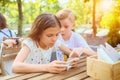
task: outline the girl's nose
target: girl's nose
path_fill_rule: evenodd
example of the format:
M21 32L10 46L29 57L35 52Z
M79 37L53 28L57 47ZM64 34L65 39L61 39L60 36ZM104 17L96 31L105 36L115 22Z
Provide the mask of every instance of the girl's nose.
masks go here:
M64 31L65 30L63 26L61 29L61 31Z
M51 39L55 42L56 41L58 37L56 36L55 36Z

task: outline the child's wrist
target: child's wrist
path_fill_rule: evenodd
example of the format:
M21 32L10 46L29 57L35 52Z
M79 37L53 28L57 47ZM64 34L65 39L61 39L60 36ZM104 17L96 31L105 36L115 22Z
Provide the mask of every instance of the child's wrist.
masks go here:
M19 39L17 38L15 40L17 46L19 43Z
M42 65L43 69L42 68L43 72L49 72L49 64L42 64L43 66Z

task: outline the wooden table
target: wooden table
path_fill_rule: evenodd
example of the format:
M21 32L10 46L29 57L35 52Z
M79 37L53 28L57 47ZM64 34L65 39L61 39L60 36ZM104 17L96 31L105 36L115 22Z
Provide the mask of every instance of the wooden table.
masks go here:
M16 74L2 77L2 79L0 79L1 80L93 80L93 79L89 77L86 73L86 58L84 57L83 59L82 57L79 63L79 67L78 68L74 68L67 71L65 71L59 74L45 73L37 73L23 74Z

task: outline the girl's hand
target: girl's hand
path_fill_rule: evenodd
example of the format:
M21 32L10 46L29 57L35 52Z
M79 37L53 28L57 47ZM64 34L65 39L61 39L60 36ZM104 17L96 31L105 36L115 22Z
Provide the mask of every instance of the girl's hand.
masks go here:
M67 63L67 70L69 70L69 68L73 67L77 67L79 62L80 58L76 57L77 58L68 58Z
M64 61L55 61L57 60L53 61L50 63L49 63L47 68L48 72L53 73L59 73L65 70L66 70L66 62Z

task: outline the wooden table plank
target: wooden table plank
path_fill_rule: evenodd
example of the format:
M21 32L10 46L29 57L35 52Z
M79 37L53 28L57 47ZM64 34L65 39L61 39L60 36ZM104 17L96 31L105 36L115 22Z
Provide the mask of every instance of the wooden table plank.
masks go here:
M56 74L46 73L46 74L39 76L28 79L29 80L44 80L49 78L52 77L59 75L60 74ZM78 66L85 66L86 64L85 65L86 58L82 58L84 59L81 59L79 63L81 64ZM67 72L66 70L64 73ZM61 72L61 74L62 74L62 73Z
M49 73L35 77L33 77L29 79L26 80L43 80L52 76L54 76L54 74Z
M95 80L90 77L87 78L83 80Z
M11 75L3 76L2 77L1 76L2 80L6 80L11 78L18 77L23 75L25 74L15 74Z
M89 77L85 74L87 74L86 71L84 72L82 72L76 75L66 79L64 80L81 80L82 78L82 80L86 78L87 77Z
M86 73L86 58L85 57L80 59L78 67L76 68L71 69L67 71L65 71L59 74L45 73L37 73L23 74L16 74L8 76L3 77L4 79L2 80L72 80L70 79L74 80L78 80L83 79L81 80L85 79L83 80L87 79L85 80L89 79L87 80L91 79L86 77L88 77Z
M56 79L62 80L75 75L81 72L86 70L86 67L79 67L81 68L74 69L68 70L70 71L63 72L59 74L57 74L53 76L46 79L44 80L58 80Z
M15 77L8 80L22 80L27 79L33 77L38 76L44 73L30 73L32 74L27 74L17 77Z

